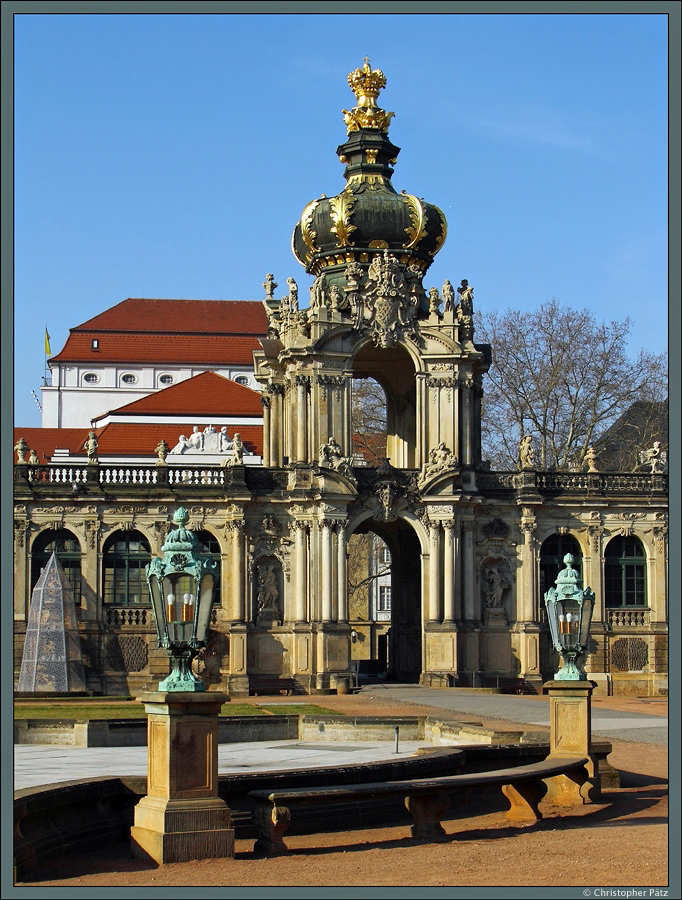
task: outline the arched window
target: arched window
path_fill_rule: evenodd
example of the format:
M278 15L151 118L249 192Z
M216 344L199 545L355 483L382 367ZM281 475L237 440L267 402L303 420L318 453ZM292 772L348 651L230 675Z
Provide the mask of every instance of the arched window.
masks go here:
M66 529L48 530L38 535L33 545L31 557L31 591L35 585L43 569L54 551L73 590L75 603L80 606L81 600L81 550L79 541L72 532Z
M103 603L123 606L146 604L150 603L145 567L151 560L150 546L143 534L137 531L120 531L111 535L104 544L103 559Z
M612 539L608 544L605 551L605 607L610 608L625 606L646 606L646 561L644 549L640 540L633 536L626 537L620 536Z
M204 530L195 532L200 544L200 555L202 559L211 559L217 562L217 575L215 584L213 601L215 605L221 605L221 551L219 542L211 532Z
M540 553L540 601L544 601L545 594L550 588L554 587L559 571L564 568L563 557L570 552L575 558L574 568L580 573L582 564L580 546L577 540L571 535L555 534L549 537L543 542Z

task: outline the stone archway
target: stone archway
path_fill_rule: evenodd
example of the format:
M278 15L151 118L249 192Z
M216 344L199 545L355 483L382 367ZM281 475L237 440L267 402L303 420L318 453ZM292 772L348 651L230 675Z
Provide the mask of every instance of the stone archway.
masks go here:
M367 517L353 529L352 535L375 534L388 546L391 557L391 595L390 626L383 641L372 646L372 658L379 659L385 652L387 667L386 675L389 679L403 683L419 683L423 667L422 635L423 631L421 551L419 537L408 520L400 518L386 522Z

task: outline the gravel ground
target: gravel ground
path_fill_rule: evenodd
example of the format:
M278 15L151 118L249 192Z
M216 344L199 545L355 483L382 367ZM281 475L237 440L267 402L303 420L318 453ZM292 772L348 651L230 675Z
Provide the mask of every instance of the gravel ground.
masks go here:
M253 856L253 840L237 840L235 859L197 861L158 867L131 858L125 844L47 864L31 873L31 880L21 886L110 887L224 887L219 896L248 896L251 888L271 886L311 889L278 892L278 896L320 896L315 889L324 886L360 887L365 886L463 886L477 887L506 886L657 887L668 885L667 778L667 747L663 744L614 741L610 761L621 773L621 788L605 793L600 803L569 810L543 805L543 819L534 826L510 825L502 812L468 807L443 823L448 836L440 844L422 844L411 839L408 826L288 837L290 856L263 860ZM319 697L319 704L349 715L387 715L434 714L434 708L384 699L366 689L358 695ZM650 715L667 715L667 703L607 698L595 705L628 713L645 712ZM495 728L514 727L512 721L477 717L482 724Z

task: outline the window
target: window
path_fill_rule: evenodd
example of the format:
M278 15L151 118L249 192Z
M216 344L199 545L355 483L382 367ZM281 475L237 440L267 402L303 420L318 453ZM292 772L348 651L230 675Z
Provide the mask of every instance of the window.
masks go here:
M138 380L137 376L131 373L122 375L122 383L129 385L136 384Z
M81 550L79 542L73 533L66 529L44 531L38 536L33 545L31 559L31 591L35 585L43 569L54 551L73 590L76 605L80 605L82 593L81 576Z
M170 385L174 383L174 379L172 375L168 374L164 374L159 377L159 383L163 385Z
M605 607L610 608L625 606L646 606L646 562L644 549L639 539L633 536L625 537L621 536L612 539L607 545L605 553Z
M234 378L235 382L239 384L244 386L248 386L249 384L249 378L246 376L241 375Z
M378 611L391 611L391 586L379 586Z
M146 538L139 531L119 531L110 536L104 545L103 560L103 593L104 603L125 606L150 603L145 567L151 560L150 546Z
M90 372L84 375L84 382L88 384L95 384L99 382L99 376L95 373Z
M91 349L94 350L98 350L99 348L99 339L92 339L91 344Z
M195 532L200 544L200 555L202 559L211 559L216 561L218 566L216 576L213 601L215 605L221 605L221 587L220 583L221 569L221 553L219 541L208 531L202 530Z
M547 538L542 545L540 555L540 599L543 604L545 594L550 588L554 587L557 576L560 570L564 568L563 558L567 553L571 553L575 560L574 567L580 574L582 563L580 547L576 539L570 535L554 534Z

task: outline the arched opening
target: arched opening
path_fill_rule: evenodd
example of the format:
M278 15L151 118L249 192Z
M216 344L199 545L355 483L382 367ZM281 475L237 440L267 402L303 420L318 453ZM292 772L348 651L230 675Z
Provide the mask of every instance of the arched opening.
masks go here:
M418 683L422 672L422 628L421 565L415 562L421 559L420 543L412 527L404 519L385 523L366 519L349 539L347 576L351 635L351 656L359 676L384 678L404 683Z
M385 395L386 443L385 454L395 468L411 468L415 466L417 434L417 402L415 368L411 357L404 347L378 348L366 343L355 356L353 362L353 371L354 379L372 379L381 386Z
M77 605L82 604L81 567L81 549L79 541L73 533L67 529L43 531L36 539L33 545L31 557L31 591L32 591L43 569L54 551L73 590L74 599Z
M150 605L150 600L145 568L151 559L150 545L145 536L138 530L116 532L108 537L103 550L103 600L105 604L120 606Z
M351 402L352 450L355 465L377 466L387 456L387 438L386 395L383 388L375 378L353 378Z
M613 538L608 544L605 551L605 608L630 607L645 607L647 603L646 582L646 555L641 541L635 536L619 536Z
M554 586L559 571L564 568L563 558L567 553L571 553L575 561L573 566L580 574L582 570L582 555L578 541L571 535L557 533L550 536L542 543L540 554L540 608L543 609L545 593Z
M213 602L216 606L221 604L221 566L222 560L220 544L218 540L210 531L204 530L200 530L195 533L199 543L199 555L202 560L206 559L214 561L216 564Z

